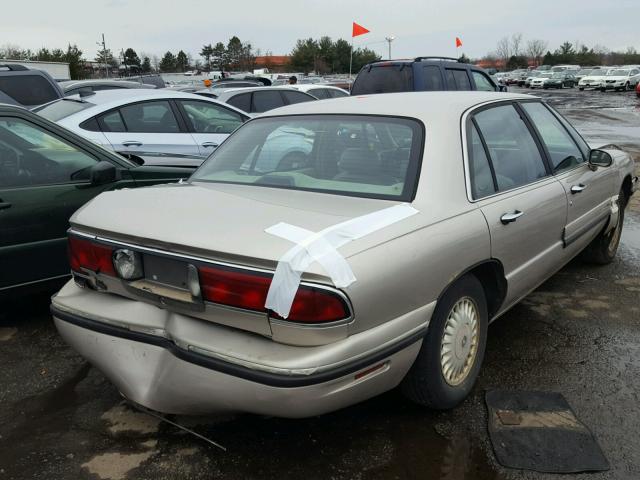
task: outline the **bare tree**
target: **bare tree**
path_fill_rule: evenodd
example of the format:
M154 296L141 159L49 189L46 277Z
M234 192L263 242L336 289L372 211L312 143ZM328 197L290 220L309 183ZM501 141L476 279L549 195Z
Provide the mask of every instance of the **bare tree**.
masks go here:
M505 68L512 54L511 43L510 38L506 36L501 39L497 43L495 52L498 57L503 63L503 68Z
M512 35L511 40L512 51L514 56L520 56L521 54L522 53L520 49L522 44L523 36L521 33L516 33Z
M547 42L543 40L537 39L532 39L527 42L526 51L528 56L533 60L536 65L540 65L541 60L547 48Z

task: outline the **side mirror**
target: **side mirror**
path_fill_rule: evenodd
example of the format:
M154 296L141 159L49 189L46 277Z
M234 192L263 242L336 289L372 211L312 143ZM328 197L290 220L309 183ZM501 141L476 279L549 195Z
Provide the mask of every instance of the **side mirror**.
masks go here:
M117 172L116 167L111 163L107 161L100 161L91 169L90 174L90 179L91 185L101 185L113 182L116 180Z
M612 165L613 159L611 155L605 151L597 149L593 149L590 153L588 162L590 167L595 170L598 167L608 167Z

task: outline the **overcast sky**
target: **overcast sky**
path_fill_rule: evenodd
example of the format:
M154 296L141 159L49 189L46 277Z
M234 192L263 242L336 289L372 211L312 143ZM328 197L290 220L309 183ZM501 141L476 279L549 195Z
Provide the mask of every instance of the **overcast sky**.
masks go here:
M564 41L604 45L611 49L640 48L640 0L619 0L612 2L589 0L521 0L515 1L475 0L192 0L24 0L4 2L0 45L9 44L31 49L63 47L75 42L89 60L95 56L101 33L105 34L107 45L114 53L130 46L140 53L161 55L168 50L175 52L181 49L196 56L204 43L226 42L234 35L260 49L277 55L289 53L297 38L328 36L350 39L352 20L370 29L371 33L356 38L355 46L368 46L387 58L385 36L395 35L391 56L455 55L454 38L459 35L465 45L456 52L477 58L494 49L497 41L505 35L521 32L525 39L538 38L548 41L551 51Z

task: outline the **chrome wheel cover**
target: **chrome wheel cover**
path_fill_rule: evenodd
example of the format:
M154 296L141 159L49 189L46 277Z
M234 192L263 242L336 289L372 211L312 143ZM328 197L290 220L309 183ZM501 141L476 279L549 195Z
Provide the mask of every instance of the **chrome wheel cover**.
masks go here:
M479 340L479 325L480 321L478 309L474 301L469 297L463 297L454 304L448 315L444 328L441 344L440 360L441 366L441 372L446 383L452 386L457 386L465 381L475 362Z

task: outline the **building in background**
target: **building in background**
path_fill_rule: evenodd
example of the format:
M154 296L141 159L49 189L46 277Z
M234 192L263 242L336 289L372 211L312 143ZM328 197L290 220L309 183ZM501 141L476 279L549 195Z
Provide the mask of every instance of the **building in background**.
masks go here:
M34 69L46 71L48 73L57 81L71 80L69 65L69 63L63 62L50 62L44 61L22 60L16 60L0 59L0 64L15 64L22 65L30 69Z

